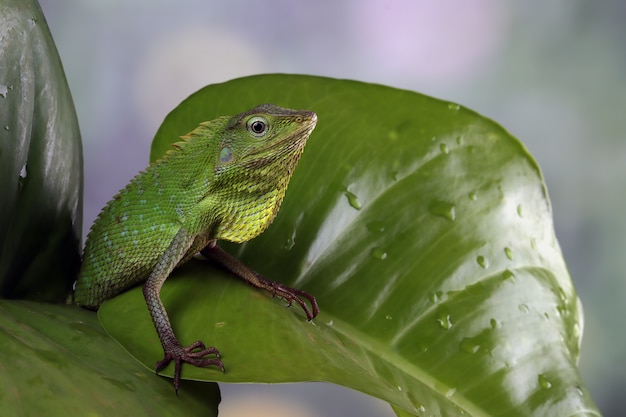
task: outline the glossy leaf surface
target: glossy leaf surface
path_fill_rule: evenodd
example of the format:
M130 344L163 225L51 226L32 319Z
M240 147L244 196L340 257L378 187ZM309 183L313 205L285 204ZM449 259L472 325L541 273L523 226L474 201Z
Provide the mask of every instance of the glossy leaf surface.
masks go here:
M582 327L582 312L554 234L548 197L539 169L524 147L497 124L463 107L410 92L372 84L305 76L268 75L245 78L207 87L187 99L167 117L153 144L153 159L201 121L241 112L264 102L316 111L319 121L293 177L278 218L264 234L243 245L225 245L236 257L266 276L305 290L317 296L322 311L313 323L307 323L300 309L271 299L204 262L195 261L180 269L165 285L161 294L180 340L185 344L201 339L220 348L227 370L183 368L184 378L239 382L330 381L388 400L401 415L544 416L598 415L596 408L580 380L577 365ZM163 355L138 287L104 304L99 314L107 330L150 369Z
M79 249L82 224L82 155L80 134L71 96L55 46L38 4L33 0L0 0L0 297L59 301L70 291L79 263Z

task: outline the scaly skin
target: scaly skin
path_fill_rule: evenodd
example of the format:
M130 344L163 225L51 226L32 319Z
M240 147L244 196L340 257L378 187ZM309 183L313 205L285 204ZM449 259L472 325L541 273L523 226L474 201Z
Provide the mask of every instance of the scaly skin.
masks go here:
M243 242L253 238L265 230L277 214L291 176L317 119L314 112L293 110L265 104L233 117L225 116L204 123L187 135L160 159L139 174L105 206L93 225L86 241L81 269L75 288L74 302L84 307L96 310L102 302L144 281L143 293L154 324L164 350L164 359L156 364L157 373L171 361L175 362L174 387L178 391L181 364L185 362L198 366L214 365L224 369L217 350L198 341L184 348L177 340L159 295L162 285L173 270L199 252L221 264L235 275L253 285L301 306L310 321L319 311L314 296L266 279L248 268L216 245L218 239ZM310 310L302 297L311 303Z

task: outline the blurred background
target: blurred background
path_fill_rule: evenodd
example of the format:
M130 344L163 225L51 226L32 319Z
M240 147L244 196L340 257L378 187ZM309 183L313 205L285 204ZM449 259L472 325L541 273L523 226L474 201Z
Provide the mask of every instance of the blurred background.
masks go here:
M556 232L585 310L584 337L580 365L584 380L605 417L622 416L626 405L626 336L623 321L626 316L626 223L622 211L626 206L626 2L622 0L529 0L522 2L511 0L350 0L338 1L256 0L39 0L57 45L75 101L84 143L85 161L85 234L102 206L140 170L147 165L151 140L165 115L183 99L205 85L251 74L281 72L312 74L380 83L455 101L498 121L527 146L542 167L553 205ZM357 415L367 417L394 415L386 404L356 392L326 384L268 385L221 385L223 400L219 416L294 416L311 417Z

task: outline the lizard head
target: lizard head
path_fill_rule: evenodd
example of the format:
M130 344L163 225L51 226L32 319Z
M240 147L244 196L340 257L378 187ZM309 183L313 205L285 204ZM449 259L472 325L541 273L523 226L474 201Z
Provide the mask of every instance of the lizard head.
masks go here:
M265 229L277 214L291 176L302 153L307 140L316 125L317 117L315 113L310 111L289 109L269 104L263 104L241 114L231 117L225 125L219 145L217 159L214 170L213 192L220 195L220 200L224 209L220 215L221 224L218 238L236 241L242 241L252 238Z
M317 115L310 111L289 109L270 104L262 104L248 111L232 117L225 126L225 132L221 146L218 165L238 164L249 169L279 162L285 166L295 166L303 150L305 144L317 121Z

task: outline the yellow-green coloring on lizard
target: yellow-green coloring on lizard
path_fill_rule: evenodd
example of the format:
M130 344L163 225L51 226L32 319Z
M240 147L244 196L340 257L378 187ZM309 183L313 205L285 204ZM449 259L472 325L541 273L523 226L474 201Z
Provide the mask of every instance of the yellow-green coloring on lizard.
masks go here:
M103 301L141 283L147 306L164 350L164 359L156 363L157 373L173 360L175 364L174 387L178 390L181 366L184 362L199 366L216 366L224 370L218 349L197 341L186 347L180 344L173 331L159 294L163 284L174 268L182 264L199 252L217 262L243 280L284 299L290 304L296 302L303 308L310 321L319 311L315 298L307 293L266 279L217 246L218 239L241 242L254 238L266 229L277 214L291 176L317 120L316 114L310 111L288 109L269 104L264 104L235 116L224 116L201 124L178 142L159 160L140 173L105 206L94 223L86 240L81 269L75 286L74 303L96 310Z

